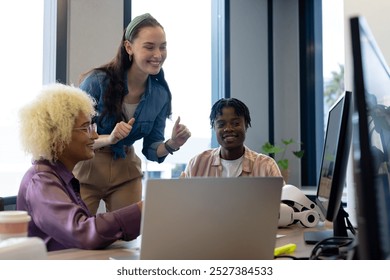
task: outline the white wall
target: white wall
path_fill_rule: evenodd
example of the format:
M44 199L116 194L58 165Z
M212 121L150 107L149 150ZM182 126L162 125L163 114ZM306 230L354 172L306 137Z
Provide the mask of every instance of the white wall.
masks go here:
M67 83L79 85L79 75L95 67L96 67L108 62L114 57L121 41L123 30L123 0L72 0L67 2L69 6L68 21L68 79Z
M259 151L263 143L269 140L269 116L268 103L269 79L268 66L269 62L267 0L260 0L231 0L230 5L230 15L231 19L230 32L231 47L230 51L231 61L231 96L238 98L247 104L251 113L252 125L247 134L246 144L253 149ZM274 107L275 141L279 142L282 138L293 138L300 143L300 133L299 82L299 48L298 25L298 1L274 0L273 5L273 28L274 46L273 53L274 75ZM289 183L301 187L300 172L301 172L299 160L293 156L289 155L291 170L289 177Z
M267 36L268 32L267 15L267 0L249 0L245 1L237 0L230 1L230 58L231 96L239 99L247 105L250 111L252 120L252 127L248 129L246 141L246 145L252 149L259 152L263 143L268 140L268 47Z
M288 139L293 138L296 142L301 142L300 135L300 98L299 43L299 24L298 1L273 0L273 34L274 54L273 58L274 62L274 92L275 96L274 103L274 107L275 141L281 141L281 139ZM289 183L302 188L301 179L301 167L300 160L289 153Z
M388 63L390 62L390 40L389 35L390 11L390 1L386 0L344 0L345 6L345 11L346 21L348 21L348 18L352 16L357 16L357 15L365 17L378 44L383 53L384 56Z
M345 73L347 78L346 81L348 87L352 88L352 58L350 41L349 18L355 16L364 16L388 64L390 63L390 39L389 35L390 13L390 1L386 0L377 0L373 1L369 0L344 0L345 28L345 37L346 47L345 54L346 60Z

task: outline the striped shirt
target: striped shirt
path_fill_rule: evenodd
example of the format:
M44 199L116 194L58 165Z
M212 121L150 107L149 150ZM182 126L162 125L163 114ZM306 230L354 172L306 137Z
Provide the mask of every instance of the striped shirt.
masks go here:
M221 147L213 149L207 150L192 158L189 162L183 175L183 177L222 177L222 172L223 168L221 162L220 153ZM258 153L249 149L249 148L244 145L245 151L243 156L241 176L271 177L282 177L280 170L275 160L269 156L264 154Z

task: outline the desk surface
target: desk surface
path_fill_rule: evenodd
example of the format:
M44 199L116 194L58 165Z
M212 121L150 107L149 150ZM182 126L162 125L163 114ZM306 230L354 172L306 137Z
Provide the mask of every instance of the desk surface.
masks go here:
M99 250L91 250L69 249L51 252L48 253L48 259L55 260L107 260L111 257L118 259L124 258L125 259L130 259L133 255L135 259L139 252L140 238L129 242L121 241L116 242L105 249ZM309 257L312 249L315 245L306 244L304 240L304 231L319 231L332 228L327 224L322 224L314 228L304 228L299 223L285 228L278 229L278 234L283 236L276 239L276 247L282 246L289 243L295 243L297 246L296 251L290 255L300 258Z
M314 246L310 244L306 244L304 238L304 232L312 231L316 232L321 231L327 231L332 229L332 224L328 223L320 223L317 227L311 228L306 228L298 224L292 225L288 227L284 228L278 228L278 235L283 235L283 237L277 238L275 247L283 246L289 243L293 243L297 245L297 247L294 253L289 255L299 258L308 258L310 255Z

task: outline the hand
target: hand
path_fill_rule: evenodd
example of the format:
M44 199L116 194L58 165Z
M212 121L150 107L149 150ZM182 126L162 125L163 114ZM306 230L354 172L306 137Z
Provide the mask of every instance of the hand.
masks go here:
M134 125L135 119L133 118L131 118L127 123L123 121L120 122L116 124L113 130L109 136L109 140L110 144L115 144L119 141L128 136L132 129L133 123Z
M180 123L180 116L179 116L176 121L173 128L171 137L170 141L171 140L170 146L175 149L177 149L181 147L188 139L191 135L191 133L185 125L181 124Z

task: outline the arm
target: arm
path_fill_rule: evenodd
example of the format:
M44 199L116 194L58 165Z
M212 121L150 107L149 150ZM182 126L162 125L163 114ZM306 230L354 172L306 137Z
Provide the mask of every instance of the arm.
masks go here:
M188 139L191 135L191 133L188 128L184 125L180 123L180 117L178 117L176 121L172 130L171 138L166 141L166 142L159 145L157 149L157 153L158 157L162 157L167 155L168 153L172 153L171 154L175 151L179 150L182 145L184 145Z
M99 135L99 138L95 140L93 147L95 149L110 145L115 144L119 141L128 136L132 129L133 123L134 125L135 119L131 118L127 123L122 121L116 124L111 134L107 135Z
M106 79L106 75L104 72L100 71L94 71L91 73L80 83L79 88L86 92L96 100L97 104L102 100L103 94L108 83L108 80Z
M140 226L140 207L136 204L121 209L113 212L90 216L84 205L78 203L77 194L70 190L72 186L65 186L62 180L50 173L42 172L33 176L26 197L32 218L37 227L51 238L62 244L67 248L96 249L105 247L119 239L123 239L128 240L136 238L139 234Z
M93 71L80 84L79 88L86 92L96 100L97 104L97 111L101 111L103 107L103 96L108 84L108 80L106 74L102 71ZM99 138L95 140L94 149L97 149L106 146L111 145L116 143L128 135L130 132L134 123L132 118L128 123L122 122L116 124L114 128L110 134L103 134L99 135Z

